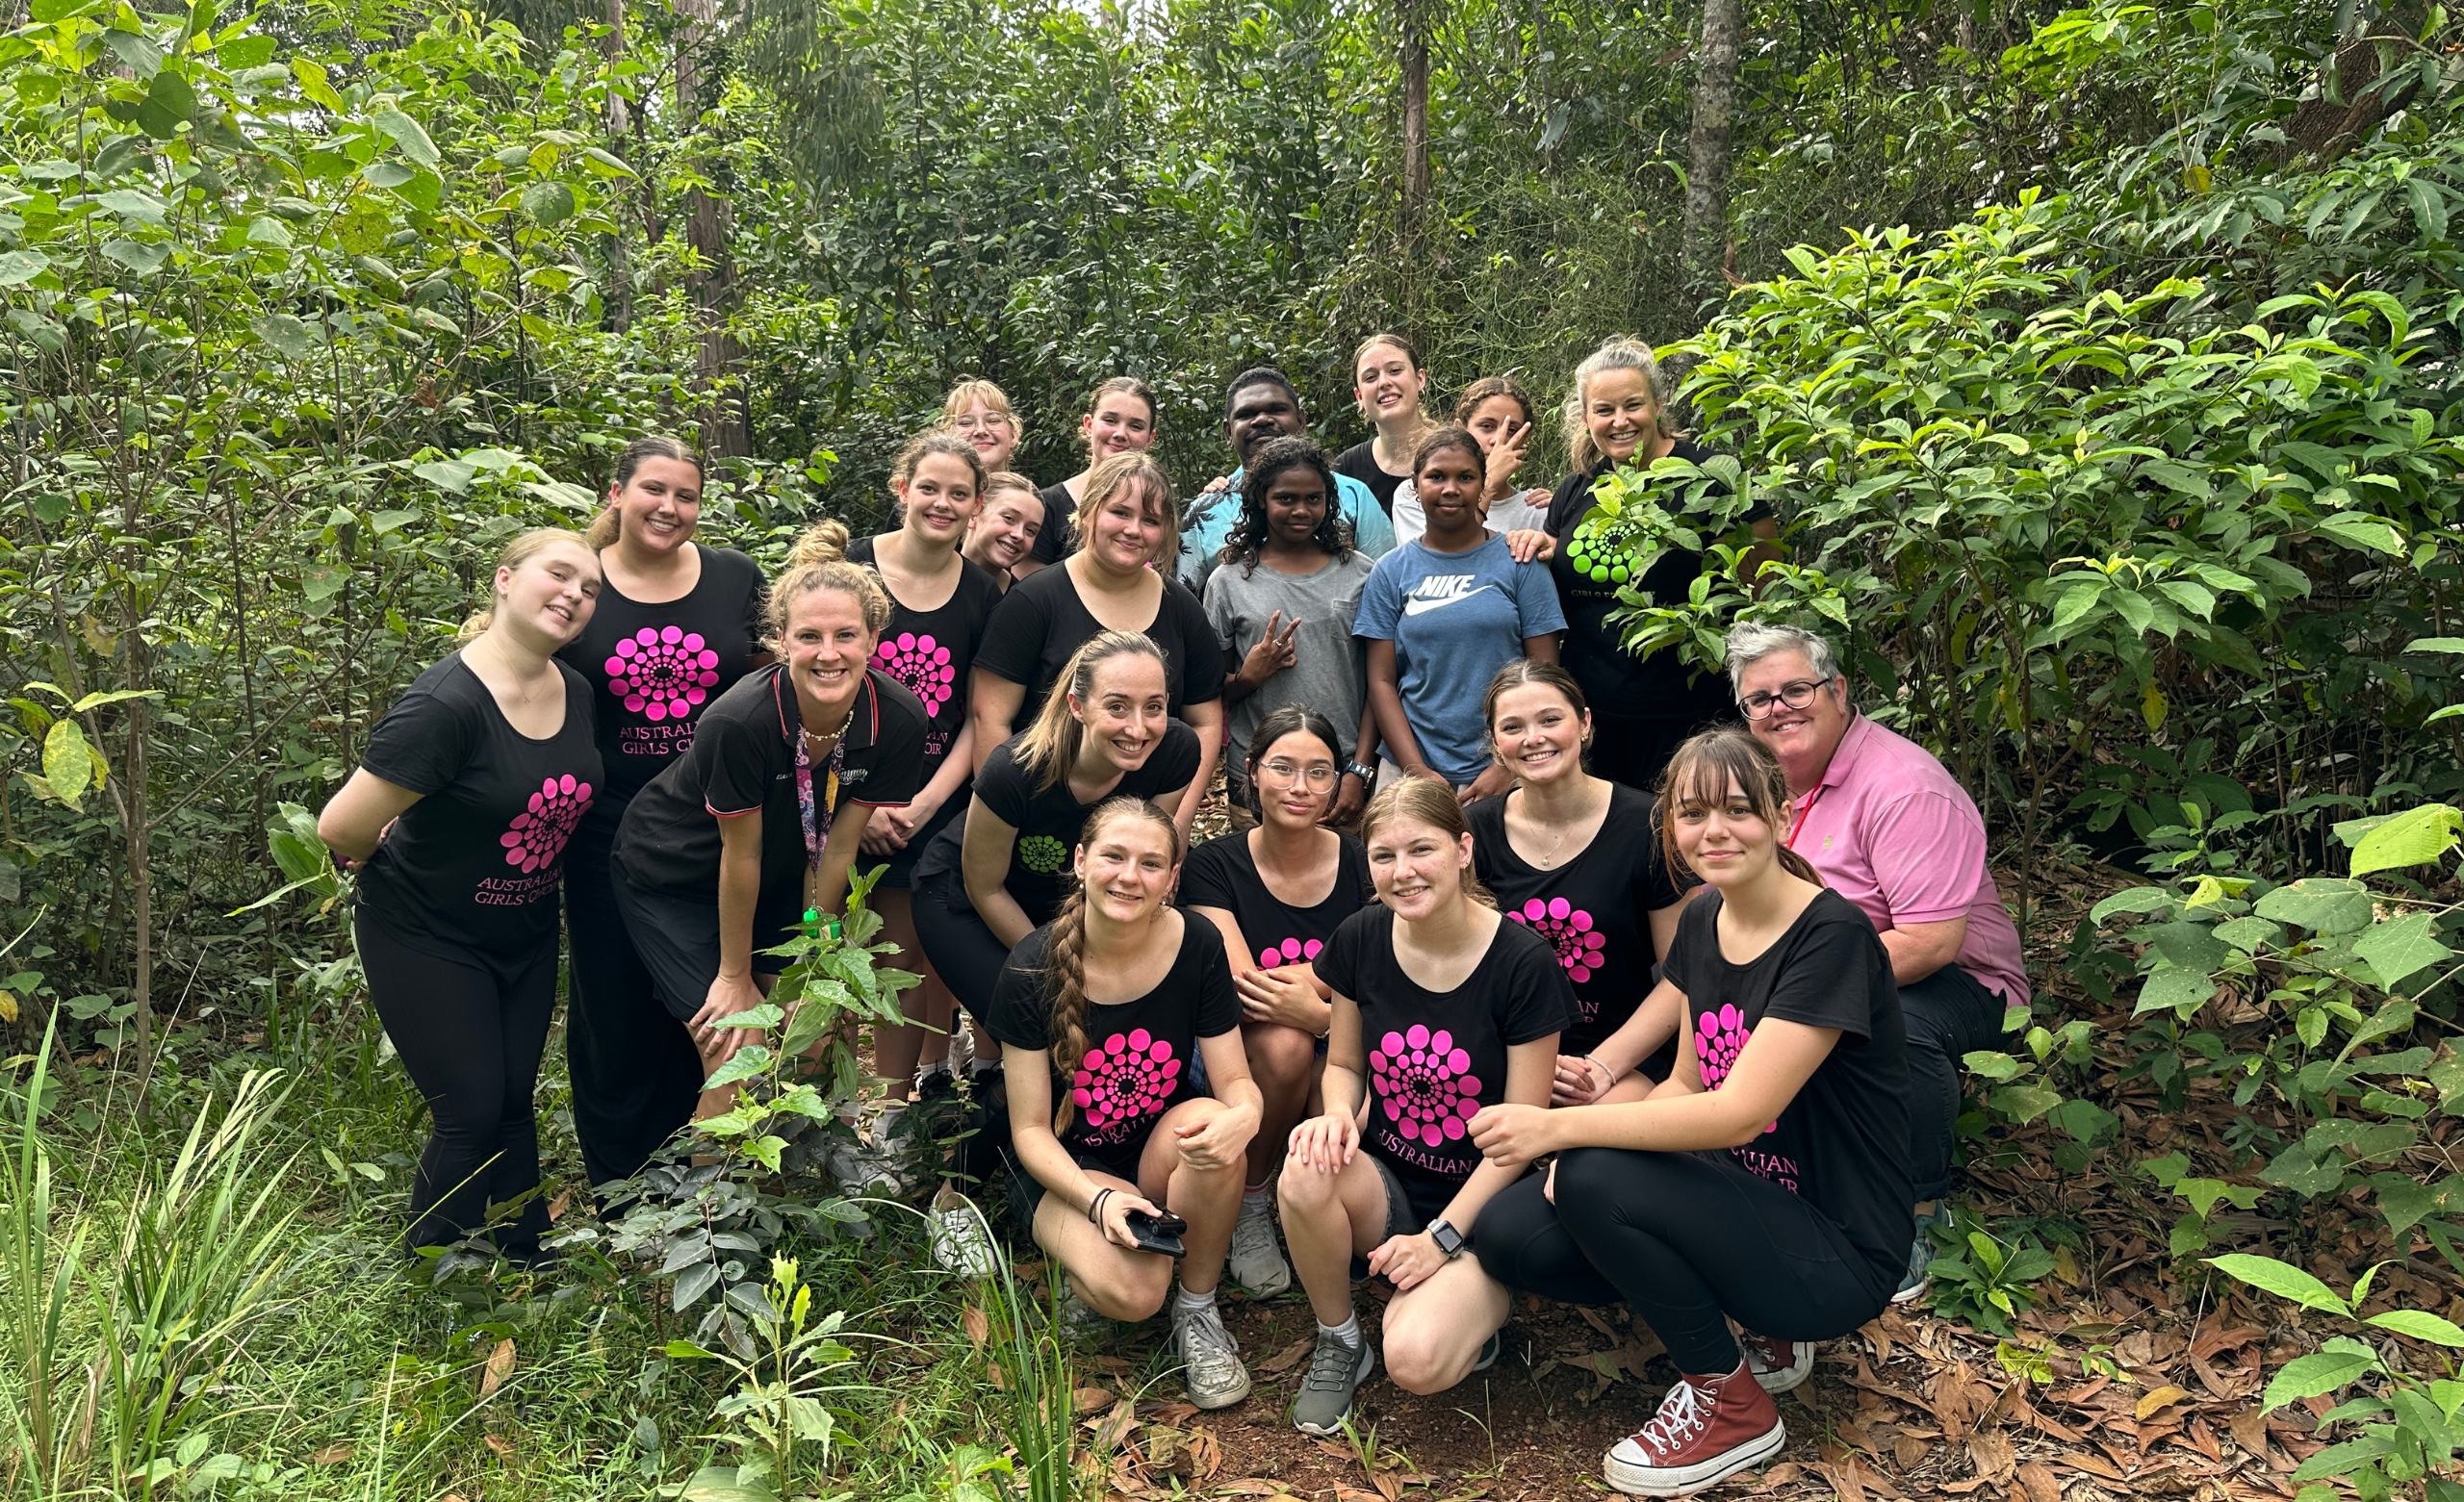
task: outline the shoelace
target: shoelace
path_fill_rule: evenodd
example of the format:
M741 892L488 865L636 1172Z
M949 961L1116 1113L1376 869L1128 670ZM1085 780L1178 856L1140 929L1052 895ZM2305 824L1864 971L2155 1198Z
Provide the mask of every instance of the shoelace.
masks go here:
M1704 1392L1689 1381L1682 1379L1671 1389L1657 1413L1637 1437L1647 1447L1663 1454L1672 1453L1680 1448L1683 1440L1703 1429L1710 1415L1710 1407Z
M1232 1250L1248 1253L1271 1250L1274 1244L1271 1221L1266 1213L1245 1212L1236 1219L1232 1242Z
M1182 1325L1182 1354L1190 1368L1218 1371L1227 1362L1237 1360L1235 1343L1217 1313L1211 1311L1205 1314L1191 1316Z
M1331 1338L1322 1338L1318 1341L1303 1386L1305 1389L1337 1390L1348 1385L1359 1363L1359 1349Z

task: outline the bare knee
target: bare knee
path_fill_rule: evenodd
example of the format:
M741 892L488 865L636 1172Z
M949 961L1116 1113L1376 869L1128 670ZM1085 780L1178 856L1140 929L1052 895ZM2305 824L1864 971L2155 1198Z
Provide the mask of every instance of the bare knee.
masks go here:
M1383 1332L1382 1354L1391 1380L1405 1390L1423 1395L1443 1391L1454 1386L1462 1376L1460 1356L1451 1347L1455 1343L1442 1338L1429 1322L1419 1320L1395 1321L1390 1318Z
M1073 1270L1069 1273L1080 1298L1097 1312L1109 1318L1129 1323L1142 1322L1160 1311L1170 1288L1172 1265L1168 1258L1144 1256L1107 1267L1101 1277L1090 1277Z
M1253 1076L1265 1093L1287 1096L1306 1093L1316 1056L1315 1039L1297 1029L1280 1026L1261 1026L1248 1030L1244 1041Z
M1337 1174L1311 1167L1296 1158L1287 1157L1278 1177L1277 1202L1285 1214L1323 1211L1337 1203Z

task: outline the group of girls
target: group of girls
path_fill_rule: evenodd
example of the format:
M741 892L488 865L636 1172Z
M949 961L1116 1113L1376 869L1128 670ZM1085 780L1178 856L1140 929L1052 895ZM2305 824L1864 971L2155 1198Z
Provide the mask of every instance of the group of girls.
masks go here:
M1553 496L1513 487L1536 414L1510 380L1476 382L1442 427L1420 405L1426 378L1404 340L1379 335L1358 351L1355 394L1376 436L1330 462L1303 438L1269 444L1246 468L1238 522L1200 599L1175 577L1179 501L1154 459L1155 401L1136 380L1106 382L1082 420L1087 468L1042 491L1010 469L1019 423L997 387L969 381L894 466L895 527L869 539L819 522L768 589L749 558L693 542L704 471L690 450L655 438L629 446L590 533L529 531L506 547L485 610L372 732L365 762L320 821L330 846L365 868L355 921L375 1004L435 1121L413 1192L412 1248L487 1230L507 1256L536 1257L544 1228L531 1098L553 1003L561 870L573 953L568 1041L577 1125L595 1184L629 1177L680 1127L729 1103L701 1084L732 1056L803 910L837 908L856 864L887 867L874 903L926 980L875 1045L895 1104L916 1089L927 1037L971 1033L977 1082L1006 1093L1009 1208L1093 1314L1141 1319L1165 1307L1197 1404L1238 1403L1251 1384L1215 1303L1224 1277L1260 1295L1299 1281L1321 1328L1293 1420L1331 1433L1375 1362L1350 1297L1359 1266L1395 1284L1379 1347L1399 1384L1435 1391L1494 1360L1510 1286L1634 1304L1686 1372L1658 1415L1609 1457L1611 1483L1646 1493L1694 1490L1777 1448L1780 1421L1763 1389L1803 1377L1805 1341L1843 1333L1880 1310L1909 1240L1896 995L1870 927L1783 850L1784 785L1742 731L1676 742L1719 709L1672 664L1627 656L1565 544L1606 467L1698 455L1662 429L1649 349L1616 340L1578 367L1566 420L1578 470ZM1395 507L1409 540L1364 571L1331 507L1339 472ZM1226 746L1253 826L1189 853L1189 827ZM944 1201L935 1245L954 1266L983 1267L963 1209ZM1332 590L1257 614L1259 574ZM1602 1188L1554 1206L1558 1170ZM1670 872L1698 877L1711 894L1684 905Z

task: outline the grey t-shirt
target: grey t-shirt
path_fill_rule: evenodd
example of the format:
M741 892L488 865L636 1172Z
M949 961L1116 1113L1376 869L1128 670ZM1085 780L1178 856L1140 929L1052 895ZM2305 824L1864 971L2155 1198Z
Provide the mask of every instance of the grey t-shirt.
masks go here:
M1249 649L1262 639L1271 616L1279 610L1287 625L1296 616L1302 622L1295 640L1296 663L1271 675L1258 691L1229 704L1227 769L1244 776L1250 736L1268 712L1296 701L1326 715L1344 739L1346 755L1357 754L1349 743L1358 728L1366 694L1365 649L1352 631L1358 604L1374 561L1361 551L1302 576L1285 573L1261 561L1252 570L1239 563L1220 565L1207 577L1204 600L1207 615L1225 649L1224 671L1236 673Z

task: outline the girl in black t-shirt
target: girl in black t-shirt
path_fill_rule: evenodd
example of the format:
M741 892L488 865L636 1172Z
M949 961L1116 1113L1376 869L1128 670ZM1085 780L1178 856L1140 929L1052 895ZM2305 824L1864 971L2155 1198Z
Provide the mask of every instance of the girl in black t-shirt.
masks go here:
M1017 568L1020 578L1059 562L1078 548L1085 534L1080 527L1084 499L1095 468L1108 459L1124 454L1145 452L1155 441L1159 426L1159 412L1153 393L1144 382L1133 376L1115 376L1097 385L1090 395L1088 408L1081 420L1081 435L1089 455L1087 468L1040 493L1044 506L1043 524L1035 539L1030 559Z
M1607 1455L1605 1475L1621 1490L1659 1495L1699 1489L1778 1452L1785 1433L1769 1394L1799 1384L1812 1368L1812 1341L1850 1333L1885 1310L1903 1274L1911 1227L1903 1026L1889 958L1861 909L1822 885L1812 866L1784 845L1789 802L1780 765L1748 732L1731 727L1693 737L1673 757L1660 794L1663 839L1711 889L1686 907L1665 964L1681 1016L1677 1070L1644 1101L1544 1110L1509 1106L1482 1110L1470 1132L1491 1163L1508 1172L1556 1152L1553 1187L1521 1183L1492 1203L1479 1224L1480 1259L1507 1285L1579 1302L1625 1302L1653 1326L1681 1375L1652 1420ZM1752 1332L1740 1352L1730 1320Z
M620 828L613 858L617 898L662 1003L691 1032L707 1075L726 1062L749 1034L722 1020L756 1006L786 961L766 952L789 938L806 907L834 912L844 898L860 839L874 808L906 804L918 786L928 717L914 695L870 663L892 606L876 574L842 560L806 558L793 565L771 592L770 620L786 660L749 675L703 711L691 748L634 799ZM697 1113L706 1117L728 1109L732 1090L704 1091Z
M1257 801L1258 827L1214 840L1193 851L1181 879L1179 904L1211 921L1224 935L1242 1006L1244 1045L1265 1104L1263 1126L1250 1144L1241 1220L1235 1234L1230 1267L1236 1283L1261 1298L1287 1288L1291 1272L1276 1243L1267 1185L1280 1167L1291 1132L1307 1115L1333 1010L1314 961L1342 923L1375 900L1365 853L1358 840L1324 827L1346 759L1333 724L1313 710L1292 703L1270 711L1260 723L1247 751L1247 784Z
M1020 719L1033 720L1051 695L1080 644L1104 631L1142 633L1157 647L1167 670L1168 711L1197 732L1204 761L1175 814L1185 834L1212 777L1222 741L1224 675L1219 641L1199 600L1172 575L1180 523L1177 500L1168 476L1152 458L1133 451L1099 462L1088 480L1078 521L1086 544L1061 566L1026 580L1003 598L978 657L972 698L978 762L1010 737Z
M1672 648L1638 657L1623 647L1624 628L1608 619L1623 608L1620 591L1634 588L1665 604L1683 600L1702 568L1702 556L1680 548L1664 552L1641 579L1597 577L1573 563L1570 544L1574 531L1595 508L1594 488L1614 468L1644 470L1670 454L1700 465L1709 454L1668 430L1654 352L1639 341L1620 337L1607 342L1578 365L1564 417L1573 471L1550 498L1544 549L1568 624L1560 656L1599 711L1591 762L1596 774L1638 790L1653 787L1676 744L1704 725L1733 717L1727 685L1716 670L1691 674ZM1759 509L1749 514L1757 537L1777 538L1777 524ZM1758 547L1741 564L1749 578L1767 553Z
M959 548L979 505L982 472L975 449L957 434L936 431L911 440L893 466L890 484L904 510L900 530L848 545L844 526L825 521L808 531L805 554L818 559L837 550L852 561L877 569L894 605L876 650L874 664L915 693L928 718L919 792L907 807L875 809L861 842L864 857L887 861L872 900L888 940L910 955L920 955L911 900L913 868L933 838L966 808L965 787L974 765L966 700L973 661L1001 591L990 576L962 557ZM910 1025L876 1029L876 1072L889 1082L891 1101L906 1101L928 1032L946 1032L952 1019L951 995L926 963L923 982L901 997Z
M586 535L601 562L605 581L589 623L558 657L595 686L596 732L607 777L567 850L566 907L571 979L565 1035L576 1129L593 1184L629 1177L691 1113L704 1076L697 1049L659 1000L617 905L610 870L612 848L626 809L636 793L690 746L701 712L751 671L772 660L763 643L764 582L759 568L742 552L695 544L703 480L702 460L670 437L644 437L620 453L605 506Z
M1343 451L1334 461L1334 471L1363 482L1391 516L1397 490L1412 473L1414 457L1422 442L1438 426L1423 405L1428 378L1412 344L1399 334L1382 333L1363 341L1353 356L1354 396L1360 415L1374 426L1373 438Z
M1043 524L1042 500L1032 479L1013 471L996 471L986 473L980 508L962 549L968 561L988 573L1004 595L1024 574L1020 572Z
M1409 1391L1438 1392L1491 1361L1509 1297L1464 1250L1464 1230L1521 1171L1483 1163L1466 1125L1480 1107L1509 1101L1545 1108L1571 998L1553 953L1529 929L1505 922L1471 873L1474 844L1455 795L1442 783L1414 776L1374 795L1362 832L1379 903L1347 920L1320 953L1314 969L1334 1003L1322 1112L1294 1130L1278 1187L1286 1242L1318 1323L1317 1348L1294 1413L1296 1427L1316 1435L1336 1432L1373 1362L1352 1310L1349 1260L1357 1254L1399 1290L1383 1316L1383 1348L1391 1375Z
M1190 1397L1201 1410L1222 1408L1247 1395L1251 1382L1217 1311L1215 1297L1239 1205L1244 1152L1259 1122L1260 1103L1235 1029L1239 1017L1220 939L1210 926L1168 905L1181 865L1179 829L1165 810L1140 798L1108 800L1086 821L1071 860L1077 883L1050 923L1026 935L1005 963L986 1023L1001 1043L1014 1160L1011 1207L1023 1231L1063 1268L1083 1303L1113 1319L1144 1320L1171 1298L1172 1341L1187 1369ZM1128 1217L1168 1210L1188 1222L1176 1289L1171 1258L1137 1247ZM1190 1066L1202 1058L1213 1099L1198 1091Z
M372 732L363 764L320 813L319 834L341 859L359 868L353 927L372 1002L411 1079L431 1107L432 1130L412 1186L407 1248L415 1252L483 1229L492 1204L528 1198L497 1243L510 1257L534 1258L549 1221L541 1199L533 1094L557 982L557 893L566 844L604 781L587 683L553 655L588 624L603 578L597 556L580 536L558 528L521 533L500 555L490 606L464 626L462 647L419 676Z
M1190 727L1168 718L1163 656L1154 644L1137 633L1104 632L1082 644L1067 665L1062 689L1050 697L1028 730L995 748L977 776L966 818L941 830L917 864L915 912L923 947L937 973L970 1015L983 1019L1002 964L1014 945L1055 916L1065 894L1067 852L1093 807L1116 796L1153 799L1171 808L1183 801L1198 773L1202 753Z
M1552 1101L1561 1105L1643 1097L1654 1081L1632 1071L1674 1037L1678 1022L1675 991L1650 975L1675 932L1681 900L1659 856L1652 800L1645 794L1590 775L1581 763L1594 725L1580 687L1561 665L1525 659L1502 668L1487 688L1482 708L1499 764L1518 779L1513 790L1469 806L1477 873L1507 917L1548 939L1572 985L1578 1011L1562 1041Z

